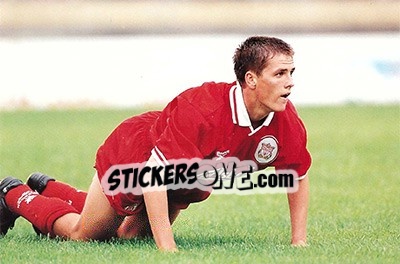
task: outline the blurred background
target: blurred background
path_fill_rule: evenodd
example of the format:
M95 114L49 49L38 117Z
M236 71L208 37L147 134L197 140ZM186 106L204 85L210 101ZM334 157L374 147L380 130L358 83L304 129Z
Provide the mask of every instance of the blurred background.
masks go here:
M10 110L24 108L34 109L74 107L130 107L140 105L163 104L170 100L179 92L207 81L234 81L232 58L235 48L249 35L270 35L282 38L295 48L295 89L291 97L296 104L395 103L400 103L400 1L386 0L377 1L357 0L338 0L334 1L310 0L263 1L256 0L218 1L186 1L182 0L160 1L58 1L2 0L0 4L0 110Z

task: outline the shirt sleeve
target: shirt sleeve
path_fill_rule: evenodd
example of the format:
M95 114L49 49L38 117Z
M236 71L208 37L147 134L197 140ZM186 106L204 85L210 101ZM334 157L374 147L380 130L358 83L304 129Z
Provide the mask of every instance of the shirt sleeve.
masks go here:
M311 167L312 159L310 154L306 147L304 146L305 147L300 147L297 151L291 150L291 154L287 155L285 159L285 163L283 164L281 163L275 167L279 170L283 170L290 169L296 171L297 175L300 179L306 175L310 167Z
M300 124L300 129L298 129L302 132L301 135L302 136L300 141L301 143L299 147L298 155L296 158L296 162L294 162L293 169L295 169L298 174L298 176L301 180L306 175L310 167L311 167L312 159L311 155L307 148L307 132L304 124L300 118L298 120Z
M303 178L307 173L311 165L311 156L307 149L305 147L302 152L301 151L299 159L300 163L298 164L296 164L295 168L294 168L298 174L299 179L300 178Z
M306 128L302 120L299 116L294 106L291 103L287 105L288 109L287 113L288 115L287 121L288 121L285 125L288 138L285 144L286 149L285 154L287 156L287 160L288 168L296 171L300 179L307 174L312 162L312 158L307 148L307 141L308 141Z
M204 158L205 147L210 135L210 131L208 123L206 119L195 106L182 97L177 97L173 103L169 107L157 126L160 132L155 141L155 145L151 152L153 156L159 164L164 165L169 164L168 160L175 159L179 159Z

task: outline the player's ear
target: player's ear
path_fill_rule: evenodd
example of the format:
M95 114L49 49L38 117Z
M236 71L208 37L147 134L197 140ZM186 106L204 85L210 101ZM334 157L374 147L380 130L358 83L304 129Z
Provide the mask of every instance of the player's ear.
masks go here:
M254 72L250 71L247 71L245 74L245 82L248 87L252 89L255 89L257 84L257 76Z

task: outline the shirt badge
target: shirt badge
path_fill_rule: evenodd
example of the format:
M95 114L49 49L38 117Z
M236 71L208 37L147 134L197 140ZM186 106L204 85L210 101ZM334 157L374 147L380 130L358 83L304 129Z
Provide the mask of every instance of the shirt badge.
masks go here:
M272 136L266 136L262 138L257 147L254 155L256 160L260 163L265 164L273 162L276 159L278 151L278 144L276 138Z

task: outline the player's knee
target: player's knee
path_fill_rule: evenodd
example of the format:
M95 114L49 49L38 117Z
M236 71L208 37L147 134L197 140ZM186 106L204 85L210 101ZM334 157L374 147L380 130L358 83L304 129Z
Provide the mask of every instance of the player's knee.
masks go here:
M69 234L69 238L72 240L79 241L87 241L91 239L86 236L84 236L82 232L77 231L73 231Z
M80 241L87 241L96 240L101 241L108 240L114 237L117 237L117 226L115 227L112 225L103 225L100 223L94 223L88 224L81 220L79 223L72 228L70 233L69 236L70 239Z
M80 215L76 214L67 214L57 220L54 224L54 231L56 235L65 238L72 240L80 241L97 240L101 239L105 236L104 232L95 231L97 230L92 227L87 225Z

